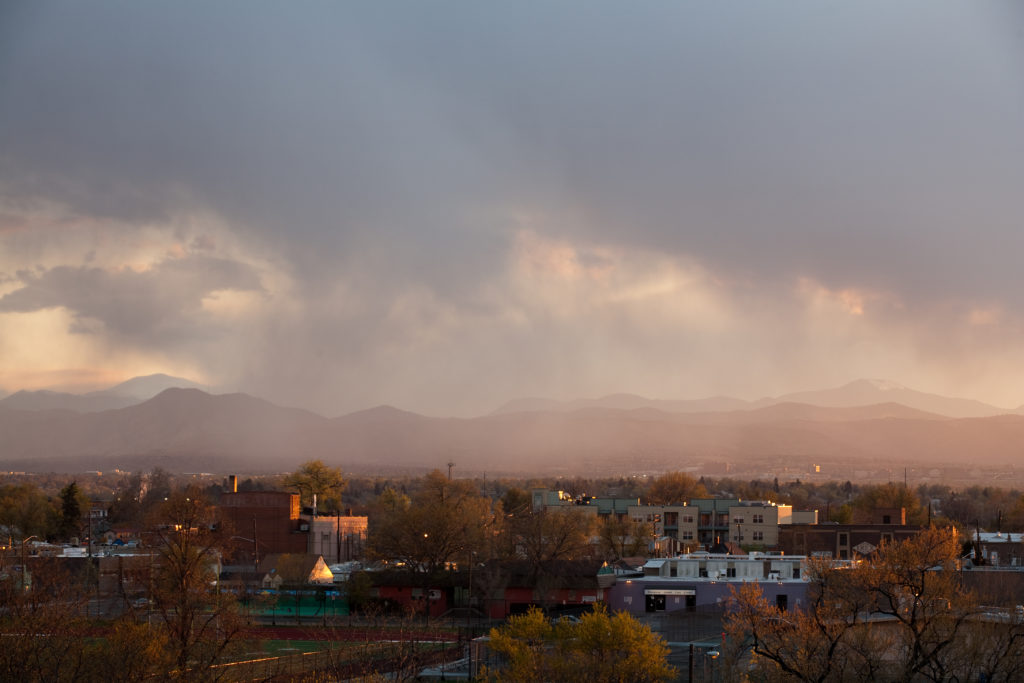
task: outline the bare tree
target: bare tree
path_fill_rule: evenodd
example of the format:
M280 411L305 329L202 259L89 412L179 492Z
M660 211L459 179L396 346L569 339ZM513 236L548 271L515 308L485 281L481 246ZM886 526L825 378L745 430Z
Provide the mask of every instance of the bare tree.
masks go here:
M730 661L741 661L740 650L751 654L750 666L758 678L823 682L847 680L967 680L984 673L991 680L1013 680L1019 675L1024 654L1024 626L1012 615L990 615L980 611L973 596L962 591L957 567L960 544L953 530L932 528L907 541L882 545L873 557L848 568L824 559L812 560L807 572L810 578L809 603L802 609L787 612L766 601L756 584L744 584L735 594L734 605L726 621L729 644L738 651Z
M152 522L158 556L154 576L154 599L176 668L172 675L190 680L199 680L212 677L211 667L226 651L239 633L242 623L232 598L219 592L218 578L222 537L213 508L198 488L192 487L168 497L167 501L157 510Z

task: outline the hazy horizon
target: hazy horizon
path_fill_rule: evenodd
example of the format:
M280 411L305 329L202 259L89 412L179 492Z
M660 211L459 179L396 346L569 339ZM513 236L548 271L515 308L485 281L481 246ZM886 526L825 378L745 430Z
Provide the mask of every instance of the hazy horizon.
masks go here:
M408 6L189 2L154 4L42 1L0 7L0 388L88 391L159 372L333 416L385 403L427 415L478 415L521 396L566 400L623 393L674 400L724 395L748 400L840 386L858 378L886 379L926 392L1015 408L1024 397L1024 294L1017 265L1024 248L1024 127L1024 8L1014 3L772 3L760 0L702 5L555 2L539 6L438 3Z

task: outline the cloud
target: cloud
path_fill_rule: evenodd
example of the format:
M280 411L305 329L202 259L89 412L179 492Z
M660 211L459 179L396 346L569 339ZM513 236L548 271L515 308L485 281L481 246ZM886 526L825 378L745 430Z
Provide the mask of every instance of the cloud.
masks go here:
M754 396L884 375L926 389L1013 399L1004 367L1019 366L1024 314L1017 254L1024 249L1018 179L1024 175L1022 48L1003 11L917 2L900 5L869 1L826 7L788 7L752 2L622 8L615 3L404 7L315 3L293 7L196 3L17 3L0 11L0 321L0 340L30 319L69 346L90 342L90 356L54 353L72 369L110 353L173 375L193 371L219 382L332 413L383 401L423 410L475 412L518 394L581 395L625 390L671 397L723 392Z
M132 342L167 343L188 334L201 334L203 329L216 326L216 319L202 316L204 298L214 298L219 291L261 292L259 275L251 267L233 261L205 256L186 256L181 258L169 258L138 270L128 267L116 269L63 266L37 271L23 270L16 274L22 286L0 297L0 312L30 312L54 308L66 308L72 315L72 331L76 333L109 334Z

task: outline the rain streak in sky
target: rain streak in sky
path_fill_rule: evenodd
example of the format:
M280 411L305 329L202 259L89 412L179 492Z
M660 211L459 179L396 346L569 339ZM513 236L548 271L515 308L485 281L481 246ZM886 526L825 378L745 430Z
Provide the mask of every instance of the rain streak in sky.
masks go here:
M1016 2L909 2L516 3L40 2L0 6L0 389L90 390L158 371L332 415L385 403L432 415L478 415L520 395L568 398L626 392L661 398L696 398L720 393L751 399L872 377L1011 407L1024 403L1024 12Z

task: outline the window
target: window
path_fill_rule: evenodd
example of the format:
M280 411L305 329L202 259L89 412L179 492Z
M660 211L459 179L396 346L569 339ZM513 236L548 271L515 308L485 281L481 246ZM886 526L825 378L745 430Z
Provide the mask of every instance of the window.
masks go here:
M793 568L793 579L799 579L800 577L800 567L796 566L794 567Z
M764 532L762 531L754 531L753 530L752 535L753 540L758 541L763 541L764 539Z
M670 563L669 568L669 577L678 577L678 567L676 563Z
M742 517L734 517L733 519L733 523L736 524L741 524L745 522L744 518Z
M691 524L695 521L693 515L683 515L682 518L682 522L687 524Z
M666 607L666 600L664 595L645 595L645 611L650 612L665 611Z
M693 540L694 536L693 531L689 530L686 530L681 533L681 540Z
M848 540L848 533L838 533L838 542L840 546L848 545L849 541Z
M678 512L665 512L664 517L665 525L675 527L673 526L678 526Z
M887 525L891 524L891 516L889 515L883 515L882 522L883 524Z
M706 567L700 567L698 572L698 576L700 577L707 578L708 576L708 571Z
M764 523L764 515L762 514L753 514L752 518L752 522L756 524L760 524Z
M729 578L735 578L736 576L736 568L734 567L728 567L726 570L726 577Z

